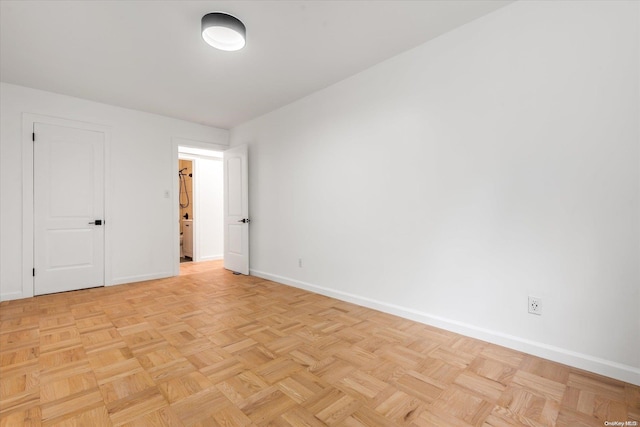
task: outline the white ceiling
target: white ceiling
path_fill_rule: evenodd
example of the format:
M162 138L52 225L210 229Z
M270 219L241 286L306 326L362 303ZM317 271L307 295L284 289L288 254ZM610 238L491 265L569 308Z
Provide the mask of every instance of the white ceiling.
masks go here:
M2 81L224 128L229 128L277 108L334 83L510 3L510 0L424 1L125 1L2 1L0 5L0 77ZM239 52L222 52L208 46L200 37L200 18L211 11L224 11L239 17L247 26L247 46Z

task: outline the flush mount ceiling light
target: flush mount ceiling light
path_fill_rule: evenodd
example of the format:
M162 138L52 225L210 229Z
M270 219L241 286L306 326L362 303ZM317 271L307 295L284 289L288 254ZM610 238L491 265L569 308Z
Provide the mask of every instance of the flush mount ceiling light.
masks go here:
M211 46L224 51L236 51L242 49L245 45L246 29L243 23L235 17L222 12L215 12L204 15L201 20L202 36L205 41Z

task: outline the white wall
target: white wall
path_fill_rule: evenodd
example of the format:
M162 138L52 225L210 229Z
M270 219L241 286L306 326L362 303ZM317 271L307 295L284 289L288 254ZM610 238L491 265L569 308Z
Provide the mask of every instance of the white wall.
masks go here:
M108 197L106 231L111 250L106 256L109 261L106 274L111 285L172 275L175 262L175 222L177 198L164 198L165 189L174 192L177 161L171 139L178 137L224 145L228 144L228 131L155 115L8 84L0 83L0 141L1 167L0 228L2 236L0 240L0 299L11 299L29 296L29 284L22 283L22 174L22 113L29 113L91 123L109 127L108 164L106 189Z
M204 158L195 158L195 175L194 179L196 195L194 201L197 212L194 217L196 231L199 235L197 240L198 246L196 253L197 261L222 259L224 254L223 201L223 166L222 159Z
M231 130L231 145L249 144L252 273L374 307L625 380L640 384L639 163L639 2L526 2L516 3L290 105ZM543 316L527 314L527 295L543 298Z

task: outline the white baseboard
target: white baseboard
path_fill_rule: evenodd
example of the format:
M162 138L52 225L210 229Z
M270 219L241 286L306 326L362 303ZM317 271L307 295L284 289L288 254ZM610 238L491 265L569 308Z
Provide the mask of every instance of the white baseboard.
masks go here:
M198 261L207 261L222 260L224 256L222 255L224 254L218 254L220 255L205 256L200 258Z
M166 272L162 273L144 275L128 276L113 279L110 283L105 283L105 286L109 286L132 283L151 280L159 279L176 276L171 272ZM35 296L33 295L24 295L20 292L9 292L0 294L0 301L6 301L27 298Z
M0 294L0 301L6 301L19 299L26 298L23 294L22 292L16 291L15 292L11 292L5 293ZM30 297L33 295L30 295L26 297Z
M125 284L138 282L166 278L176 276L171 272L165 272L161 273L148 274L142 275L128 276L117 278L112 279L112 283L106 284L106 286Z
M379 301L365 297L319 286L286 277L255 270L250 270L250 274L262 278L291 286L377 310L467 336L533 355L553 361L637 385L640 385L640 368L635 367L546 344L465 323L400 306Z

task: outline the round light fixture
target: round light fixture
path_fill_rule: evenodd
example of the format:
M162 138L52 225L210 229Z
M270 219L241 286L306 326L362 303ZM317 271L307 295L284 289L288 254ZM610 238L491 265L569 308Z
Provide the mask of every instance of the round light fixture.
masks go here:
M201 20L202 36L205 41L211 46L224 51L236 51L241 49L245 46L246 30L245 26L240 20L233 16L222 12L215 12L204 15Z

